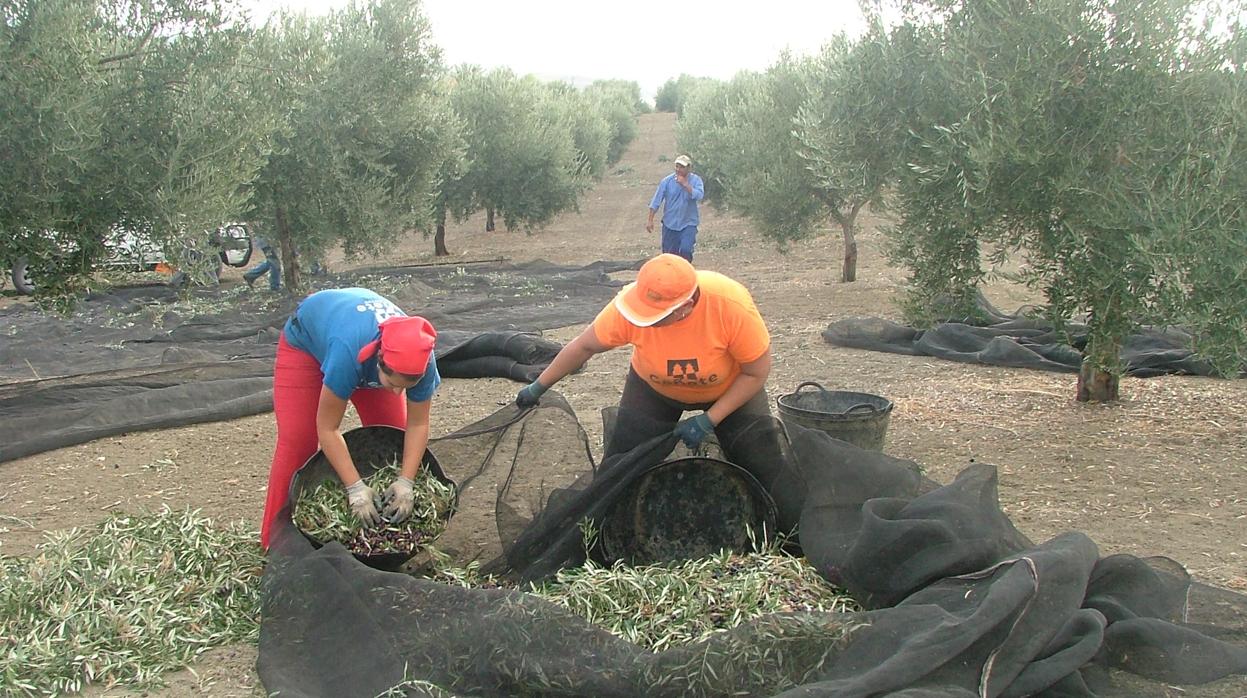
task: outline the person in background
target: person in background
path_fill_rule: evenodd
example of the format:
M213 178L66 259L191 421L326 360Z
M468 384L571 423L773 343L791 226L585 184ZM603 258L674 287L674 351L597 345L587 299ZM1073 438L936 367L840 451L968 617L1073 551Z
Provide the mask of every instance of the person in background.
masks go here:
M699 223L698 202L704 198L704 185L701 177L691 171L691 158L687 155L679 155L674 162L674 172L661 180L650 204L646 229L649 234L653 232L656 214L660 206L663 206L661 244L661 252L675 254L691 262Z
M716 272L695 270L685 258L665 252L643 264L634 283L625 286L580 335L565 346L536 380L518 392L515 403L522 408L536 406L541 395L566 376L580 369L593 355L628 344L633 346L630 370L625 381L615 427L604 455L623 453L660 434L673 432L690 448L696 449L710 432L717 432L720 443L729 443L729 432L747 427L759 417L771 417L765 385L771 369L770 336L748 290L738 282ZM687 411L702 411L694 416L680 419Z
M272 291L280 291L281 283L281 262L277 250L267 238L257 236L254 241L258 249L264 254L265 260L243 274L243 278L249 287L253 287L254 283L267 272L269 276L269 286Z
M279 340L274 372L274 408L277 424L277 441L270 472L261 536L262 546L269 548L273 522L288 500L292 474L320 449L346 488L351 510L365 525L378 525L383 519L395 523L410 517L414 504L413 486L427 447L432 396L441 382L434 354L436 331L425 317L408 316L391 301L365 288L319 290L302 301L286 324ZM374 492L361 478L339 429L349 401L353 403L363 426L385 425L406 429L399 478L383 493Z

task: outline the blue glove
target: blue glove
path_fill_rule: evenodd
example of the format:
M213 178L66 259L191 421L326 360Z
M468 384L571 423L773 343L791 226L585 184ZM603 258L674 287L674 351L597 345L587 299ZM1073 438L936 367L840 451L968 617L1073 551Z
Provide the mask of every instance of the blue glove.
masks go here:
M675 435L679 437L688 448L696 449L701 443L714 429L714 424L706 413L702 413L694 417L683 420L678 423L674 431Z
M519 408L528 408L536 406L540 398L549 388L544 386L538 381L534 381L518 392L515 402Z

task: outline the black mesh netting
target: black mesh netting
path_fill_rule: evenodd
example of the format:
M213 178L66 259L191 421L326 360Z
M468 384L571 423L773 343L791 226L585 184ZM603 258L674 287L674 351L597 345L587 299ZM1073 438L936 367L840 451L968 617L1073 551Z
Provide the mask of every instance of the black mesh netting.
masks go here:
M802 696L1126 696L1173 695L1169 685L1213 682L1228 695L1241 695L1247 670L1247 597L1195 583L1174 560L1100 555L1093 540L1075 531L1036 545L1015 529L998 507L995 468L976 464L945 485L923 477L917 464L837 441L826 434L765 419L720 446L771 490L782 518L799 518L803 553L825 578L844 587L868 610L855 613L793 613L768 615L695 644L653 653L616 637L558 606L512 588L460 588L407 573L370 570L335 543L316 550L287 522L275 536L267 570L258 668L266 689L284 696L374 696L402 683L404 695L523 696ZM511 406L430 445L447 474L460 485L459 509L436 545L461 564L474 560L516 582L540 580L585 558L581 521L602 521L631 484L669 456L675 437L657 439L594 467L584 431L565 401L549 392L538 409L524 413ZM697 507L701 488L691 481L685 493L688 507Z
M86 298L71 315L63 316L22 304L0 310L0 462L113 434L235 418L271 410L272 363L280 330L299 299L268 294L237 294L220 288L194 289L187 299L163 284L118 289ZM534 333L591 320L623 283L609 279L609 272L637 268L641 262L600 262L584 267L567 267L540 261L519 265L497 263L372 269L327 277L309 277L318 287L368 286L392 299L409 313L426 315L440 332L436 353L443 377L499 376L531 382L561 347Z
M1002 313L979 294L977 300L979 318L940 322L925 331L880 318L848 318L833 322L821 333L825 341L837 346L911 355L925 355L953 361L1076 373L1081 366L1088 336L1086 325L1069 323L1063 331L1057 331L1051 323L1036 315L1034 307L1023 307L1013 314ZM1192 335L1180 328L1144 326L1128 336L1122 344L1120 356L1126 374L1137 377L1151 377L1168 374L1215 375L1212 366L1194 352Z

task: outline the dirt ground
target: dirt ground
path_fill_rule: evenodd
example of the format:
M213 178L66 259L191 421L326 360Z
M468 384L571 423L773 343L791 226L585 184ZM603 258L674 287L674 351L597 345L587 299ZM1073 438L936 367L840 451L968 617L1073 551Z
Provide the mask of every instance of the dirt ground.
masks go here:
M1121 402L1105 405L1074 402L1075 376L967 364L841 348L824 343L819 333L833 320L857 315L900 319L893 302L905 278L883 258L879 220L866 216L856 283L839 283L841 240L830 231L781 253L747 222L705 207L694 263L735 277L751 288L772 333L775 362L769 386L772 399L793 391L802 381L817 381L827 388L882 394L895 403L885 451L921 463L930 477L946 482L971 461L998 465L1002 505L1020 530L1037 542L1069 530L1084 530L1106 554L1164 555L1184 563L1197 580L1246 593L1247 583L1247 382L1195 377L1123 379ZM219 520L245 519L258 529L275 429L271 414L232 421L114 437L0 464L0 550L9 555L29 552L45 531L89 524L111 511L192 506ZM644 232L646 208L657 181L669 171L676 153L672 115L643 115L639 135L625 156L584 200L580 212L564 215L540 233L484 232L482 218L449 229L450 260L433 258L431 241L417 236L398 242L386 263L449 262L505 257L515 261L538 258L567 263L646 258L658 251L658 235ZM189 671L175 673L159 696L248 696L262 694L254 669L255 647L235 646L211 651ZM600 409L618 401L629 352L620 350L596 357L584 371L557 386L571 402L600 454ZM512 398L520 385L501 379L449 379L434 400L434 435L448 433L488 414ZM1026 289L998 281L984 290L991 301L1007 312L1038 297ZM568 341L584 327L576 325L549 333L554 340ZM1211 695L1191 686L1173 695ZM352 263L331 256L330 266L340 269ZM93 691L90 695L125 695L116 691Z

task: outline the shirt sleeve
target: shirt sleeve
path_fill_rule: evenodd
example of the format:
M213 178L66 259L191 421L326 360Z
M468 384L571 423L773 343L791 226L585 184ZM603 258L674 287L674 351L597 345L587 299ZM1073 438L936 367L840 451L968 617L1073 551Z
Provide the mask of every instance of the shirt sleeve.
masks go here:
M321 364L321 370L324 377L323 383L336 396L344 400L348 399L360 383L362 371L361 365L358 361L357 353L352 353L342 342L334 341L329 347Z
M757 360L768 350L770 342L769 332L756 306L733 303L730 324L731 339L728 344L728 352L740 363L747 363Z
M607 347L616 348L630 343L631 339L629 332L633 326L622 317L612 301L600 311L592 324L596 339Z
M662 202L664 193L664 187L666 183L666 177L659 183L649 206L650 210L657 210L660 206Z
M430 354L429 360L424 374L420 381L406 391L406 398L412 402L425 402L430 401L441 383L441 379L434 354Z
M701 177L697 175L692 175L690 178L690 182L693 190L689 197L694 201L701 201L704 197L704 183Z

